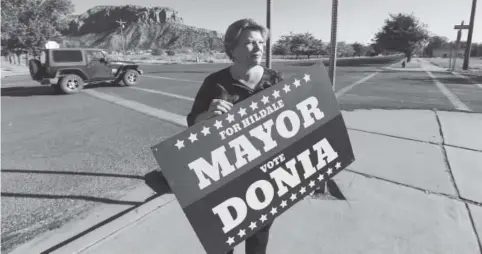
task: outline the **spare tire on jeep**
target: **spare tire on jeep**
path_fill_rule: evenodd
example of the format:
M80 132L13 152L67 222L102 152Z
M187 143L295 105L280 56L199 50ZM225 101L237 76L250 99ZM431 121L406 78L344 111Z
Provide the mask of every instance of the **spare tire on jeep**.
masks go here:
M38 81L40 81L44 75L45 73L44 69L41 64L41 62L37 59L30 59L29 62L29 71L32 79Z

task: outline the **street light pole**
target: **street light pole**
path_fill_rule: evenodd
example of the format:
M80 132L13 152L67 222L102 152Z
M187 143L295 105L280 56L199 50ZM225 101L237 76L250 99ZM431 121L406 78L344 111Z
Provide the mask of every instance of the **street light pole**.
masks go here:
M337 30L338 8L338 0L332 0L332 14L331 35L331 48L330 52L329 71L329 77L332 83L333 89L335 88L336 65L337 49Z
M124 25L126 22L121 19L117 21L116 22L120 24L121 30L121 38L123 53L123 57L125 60L125 45L123 31Z
M274 0L267 0L267 22L268 36L266 48L266 66L267 68L271 68L271 34L272 36L271 27L271 15L272 1Z
M469 25L470 28L469 29L467 39L467 44L465 50L465 55L463 65L463 69L466 70L468 69L470 56L471 51L472 37L473 32L474 28L474 23L476 7L477 0L473 0L472 5L470 20Z

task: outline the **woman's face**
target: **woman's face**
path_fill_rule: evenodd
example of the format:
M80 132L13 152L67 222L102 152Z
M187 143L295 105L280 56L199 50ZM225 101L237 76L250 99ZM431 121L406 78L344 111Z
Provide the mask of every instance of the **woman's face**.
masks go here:
M248 66L253 66L261 64L262 57L264 52L265 45L265 41L260 31L246 30L240 34L238 43L232 52L235 62Z

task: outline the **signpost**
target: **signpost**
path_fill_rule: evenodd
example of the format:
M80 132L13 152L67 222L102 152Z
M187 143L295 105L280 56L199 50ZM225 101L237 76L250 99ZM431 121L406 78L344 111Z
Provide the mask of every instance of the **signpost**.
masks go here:
M121 29L121 39L122 43L123 55L125 59L125 44L124 40L123 29L125 25L126 22L121 19L117 21L116 22L120 25Z
M457 32L457 36L455 46L455 51L453 59L453 63L449 66L449 69L453 71L455 69L456 65L456 61L458 56L460 44L462 34L462 30L471 28L469 27L471 26L464 25L464 21L462 21L460 25L456 25L455 24L454 29L458 30Z
M474 29L474 23L476 7L477 0L473 0L472 4L470 20L468 31L467 41L467 45L465 49L465 55L463 65L463 69L466 70L468 69L470 56L471 52L472 36Z
M354 156L348 133L327 72L323 67L315 66L299 72L287 79L235 104L229 112L196 124L182 132L152 147L153 154L163 173L199 240L208 254L223 254L242 242L289 209L354 161Z

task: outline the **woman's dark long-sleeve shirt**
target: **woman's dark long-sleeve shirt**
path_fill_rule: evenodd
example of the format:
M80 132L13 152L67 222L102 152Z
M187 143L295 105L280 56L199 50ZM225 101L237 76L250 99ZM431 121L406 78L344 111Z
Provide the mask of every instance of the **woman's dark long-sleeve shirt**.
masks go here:
M251 89L233 78L228 67L214 73L213 73L206 78L200 88L196 96L190 112L187 117L187 123L189 127L195 124L195 118L200 114L208 110L210 104L213 99L222 99L235 104L262 90L280 82L283 80L281 73L272 69L264 68L264 72L262 77L255 89Z

